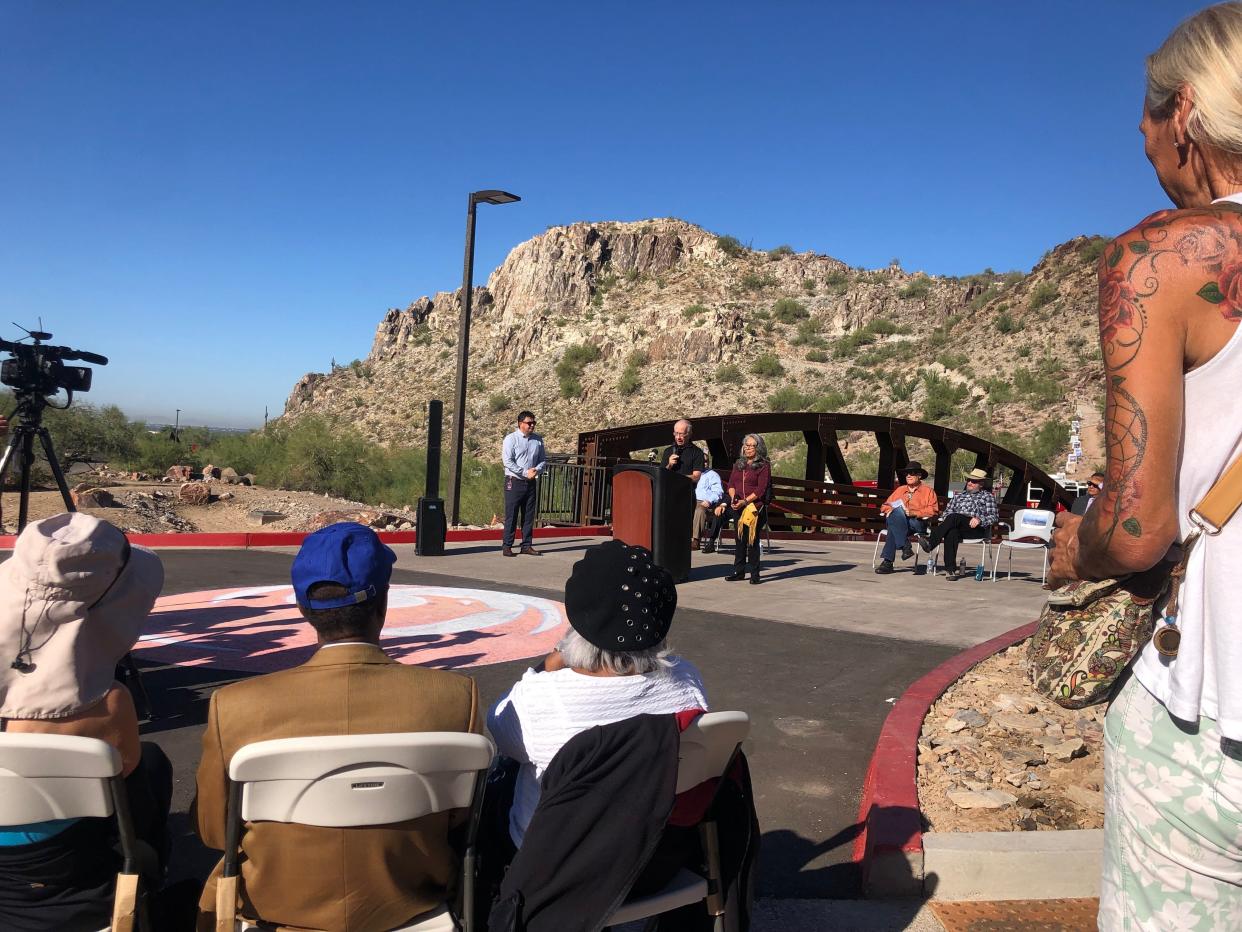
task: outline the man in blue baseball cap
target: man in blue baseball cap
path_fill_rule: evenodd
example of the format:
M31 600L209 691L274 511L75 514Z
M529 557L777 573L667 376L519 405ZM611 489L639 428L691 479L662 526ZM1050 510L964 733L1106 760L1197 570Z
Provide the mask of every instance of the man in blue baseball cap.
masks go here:
M371 529L355 523L338 523L308 535L292 564L292 583L297 606L318 637L318 651L300 666L231 684L212 694L198 775L196 808L199 834L208 847L224 849L229 760L245 744L274 738L431 731L482 732L476 684L468 676L398 663L379 646L395 555ZM447 840L453 818L443 813L404 823L373 828L330 828L268 822L246 824L237 915L284 927L326 929L403 927L444 902L455 880L458 860ZM217 868L207 882L200 903L199 928L214 928Z

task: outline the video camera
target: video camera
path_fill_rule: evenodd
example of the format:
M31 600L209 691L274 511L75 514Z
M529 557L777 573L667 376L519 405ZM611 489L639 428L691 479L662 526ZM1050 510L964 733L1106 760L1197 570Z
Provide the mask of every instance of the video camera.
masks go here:
M11 357L0 362L0 383L10 387L19 395L50 396L61 390L67 391L71 403L73 392L85 392L91 390L92 370L84 366L65 365L65 361L82 361L98 365L108 365L108 359L101 355L64 346L48 345L47 341L52 340L52 334L40 331L26 331L33 342L29 344L0 339L0 351L11 353Z

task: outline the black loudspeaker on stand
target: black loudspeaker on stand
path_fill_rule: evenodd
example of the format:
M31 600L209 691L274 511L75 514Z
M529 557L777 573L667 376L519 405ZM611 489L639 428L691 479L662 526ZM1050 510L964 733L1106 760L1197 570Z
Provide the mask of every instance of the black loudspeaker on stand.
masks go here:
M441 400L431 400L428 405L428 415L426 485L425 495L418 500L417 511L416 554L422 556L444 555L447 526L444 504L439 491L443 406Z

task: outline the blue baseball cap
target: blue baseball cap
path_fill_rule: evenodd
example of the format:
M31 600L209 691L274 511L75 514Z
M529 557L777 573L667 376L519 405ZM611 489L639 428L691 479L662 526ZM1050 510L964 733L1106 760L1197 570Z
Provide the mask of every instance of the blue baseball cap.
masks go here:
M291 576L297 603L301 608L318 610L336 608L361 603L377 597L387 589L396 557L395 552L382 543L372 529L355 522L342 522L329 525L307 536L293 562ZM317 583L333 583L347 589L347 595L330 599L310 599L308 590Z

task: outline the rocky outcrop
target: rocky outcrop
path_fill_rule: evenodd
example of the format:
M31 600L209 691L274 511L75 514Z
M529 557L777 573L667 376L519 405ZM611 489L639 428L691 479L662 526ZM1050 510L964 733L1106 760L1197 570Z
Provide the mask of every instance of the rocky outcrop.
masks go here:
M675 417L687 410L712 415L762 407L778 389L806 406L828 404L849 411L936 420L971 433L1028 438L1049 418L1068 422L1081 402L1095 404L1102 387L1095 333L1093 248L1099 245L1080 237L1053 248L1028 275L984 273L961 279L906 272L896 265L872 270L851 268L833 257L784 249L760 253L678 219L577 224L555 227L519 245L473 294L467 448L490 456L520 408L536 410L551 449L571 452L579 430ZM322 415L388 444L418 444L424 439L426 402L438 397L451 406L461 294L459 290L420 297L403 309L390 309L380 321L367 359L300 378L288 398L284 418ZM555 369L570 346L593 344L599 358L582 366L576 380L564 383ZM933 392L947 393L956 407L948 412L932 403ZM756 361L774 355L780 366Z

